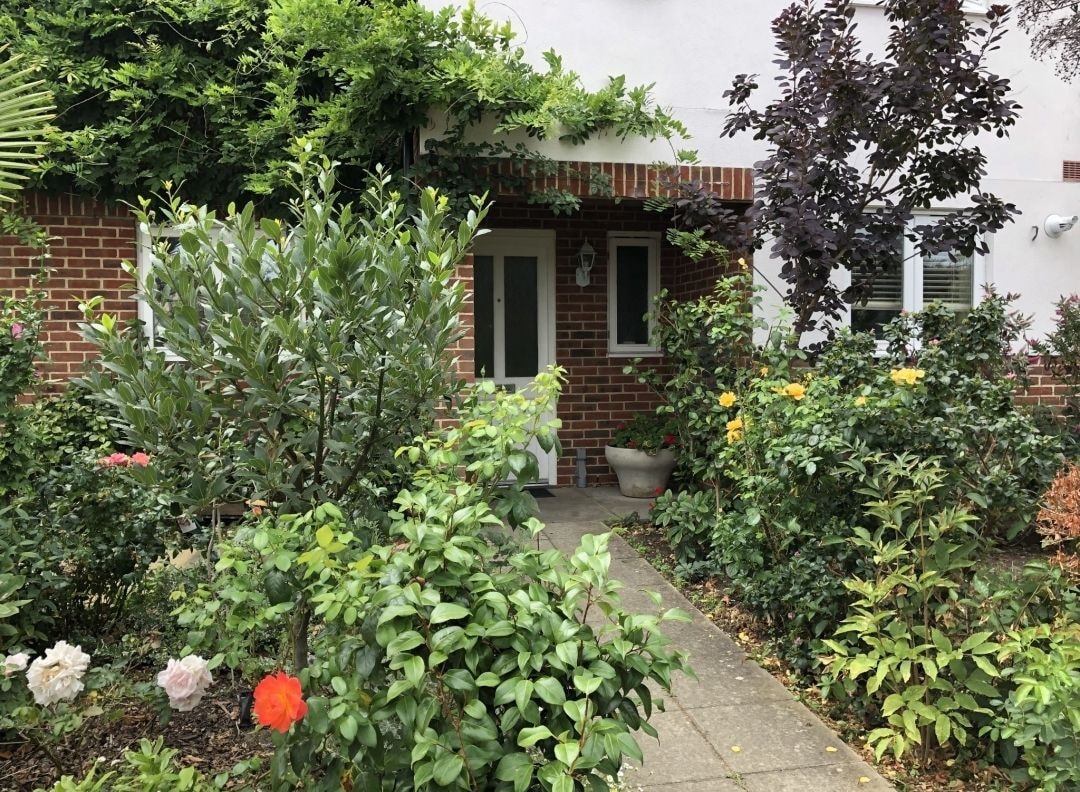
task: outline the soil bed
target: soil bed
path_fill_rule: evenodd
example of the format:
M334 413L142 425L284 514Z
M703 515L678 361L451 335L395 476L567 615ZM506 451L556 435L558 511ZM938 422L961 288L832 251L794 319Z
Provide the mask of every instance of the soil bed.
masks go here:
M227 681L213 686L198 707L190 712L174 712L166 726L160 726L158 711L145 701L137 700L102 702L106 714L87 720L82 727L69 737L69 743L56 747L56 752L64 767L64 774L81 778L100 757L104 760L98 776L124 763L123 753L137 747L141 738L155 739L162 735L166 747L177 749L176 763L180 766L191 766L204 773L211 774L227 771L237 763L257 755L270 756L273 751L269 735L265 730L243 731L238 727L239 707L237 695L241 687L230 685ZM26 792L52 786L61 775L45 753L33 745L0 746L0 790Z

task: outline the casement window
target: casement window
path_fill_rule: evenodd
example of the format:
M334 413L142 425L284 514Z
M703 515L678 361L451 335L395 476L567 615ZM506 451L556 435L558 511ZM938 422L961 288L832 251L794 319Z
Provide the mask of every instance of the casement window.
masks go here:
M652 343L652 323L647 315L653 310L653 301L659 290L659 236L655 234L641 235L620 234L608 236L609 276L608 311L609 353L613 355L657 354L658 350Z
M156 226L148 228L140 224L137 234L137 264L140 291L145 288L148 276L163 242L170 254L178 252L181 235L189 228L173 226ZM140 299L138 307L138 316L143 324L144 332L151 347L163 349L167 360L177 360L182 359L166 347L158 336L154 312L146 301ZM211 236L214 241L225 240L232 249L230 238L225 233L222 226L216 224ZM274 277L273 262L268 258L264 267L264 275L267 279ZM160 298L165 286L156 279L154 285ZM220 273L215 273L215 280L220 282L221 277Z
M981 254L966 256L944 253L924 257L918 253L913 242L905 238L897 239L896 254L883 269L877 271L866 299L851 307L851 325L853 330L873 333L879 336L883 327L904 311L918 311L933 302L941 303L951 311L962 313L969 311L977 301L977 291L985 281L984 263ZM926 218L917 218L915 222L923 222Z
M150 230L140 223L137 235L137 266L140 290L144 289L155 258L157 254L156 245L164 242L171 253L178 249L182 228L155 227ZM154 312L146 301L140 300L138 306L138 317L142 323L149 346L163 349L167 358L172 360L180 359L164 346L157 336ZM155 286L160 292L162 284L156 281Z

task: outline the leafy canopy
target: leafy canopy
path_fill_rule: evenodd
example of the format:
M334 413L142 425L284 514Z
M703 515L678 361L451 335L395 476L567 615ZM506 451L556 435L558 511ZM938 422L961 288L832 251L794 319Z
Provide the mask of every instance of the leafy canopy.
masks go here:
M600 132L651 137L686 133L679 123L652 105L648 87L630 88L617 76L596 92L587 91L556 54L548 52L543 70L527 64L508 24L501 27L472 9L431 11L413 0L200 0L113 0L53 0L28 7L24 0L0 0L0 36L35 63L41 63L59 109L45 186L129 199L167 180L188 182L185 192L194 202L220 206L235 198L261 196L271 205L279 206L291 139L303 136L343 165L340 184L362 190L363 174L381 163L463 196L491 186L482 161L493 154L540 160L528 145L468 141L467 131L482 120L500 132L520 131L526 140L552 138L579 143ZM420 129L429 127L439 139L426 163L418 167L415 154ZM571 208L566 195L546 195L547 202Z

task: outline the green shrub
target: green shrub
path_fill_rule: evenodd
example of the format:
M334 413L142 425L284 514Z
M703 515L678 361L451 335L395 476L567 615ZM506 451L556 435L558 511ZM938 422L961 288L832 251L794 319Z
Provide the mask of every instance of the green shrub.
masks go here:
M8 294L0 295L0 497L10 497L12 493L26 485L27 470L32 463L32 435L23 428L22 420L26 407L18 402L20 397L31 392L36 381L35 365L43 354L43 345L39 337L44 316L40 304L45 295L42 289L44 278L40 278L33 289L24 296L18 297Z
M708 558L715 534L717 509L712 493L705 490L673 492L669 490L655 497L651 513L651 522L662 530L679 563L684 564Z
M539 376L530 396L496 392L489 382L479 386L457 426L423 438L398 453L414 472L410 485L397 496L385 544L370 546L359 537L355 520L328 503L304 515L269 517L223 541L214 579L198 596L187 595L179 610L182 620L192 615L193 637L222 653L211 661L235 664L244 651L232 645L268 622L293 632L294 661L309 651L298 668L309 711L286 735L276 735L271 772L276 788L339 789L345 778L364 789L566 790L601 787L603 777L616 775L624 757L641 757L633 731L655 734L647 722L656 709L648 682L669 689L672 675L685 667L682 654L670 650L657 625L668 618L629 614L619 605L618 584L608 577L607 536L588 536L572 556L508 544L499 512L489 501L512 468L528 469L522 442L537 434L545 447L554 444L553 426L542 421L559 389L555 372ZM532 516L521 526L532 536L542 527ZM311 641L295 641L296 630L307 630ZM277 572L282 578L271 587L267 577Z
M868 733L868 740L878 758L888 749L898 758L917 745L925 762L934 743L945 748L955 741L964 746L975 733L974 716L991 714L985 703L999 693L993 685L1001 672L991 658L999 650L990 631L972 631L970 624L957 620L957 599L976 560L981 541L973 528L974 516L950 504L946 473L939 461L903 456L892 459L875 459L873 467L853 462L862 483L855 488L867 499L868 526L856 526L848 542L875 560L872 574L843 581L855 597L850 612L831 638L821 643L831 653L821 657L828 669L824 687L835 695L858 699L882 724Z
M36 491L22 497L0 516L0 572L16 575L24 579L17 596L31 601L6 621L24 643L60 638L97 644L122 615L129 597L141 587L149 567L163 556L168 546L179 544L177 522L159 502L155 492L137 479L130 470L102 465L95 453L83 452L34 482Z
M148 345L141 327L124 327L111 315L92 316L83 333L100 348L102 368L85 379L98 400L118 406L117 427L126 443L154 455L153 479L193 514L223 502L259 500L286 511L302 511L323 500L368 505L385 491L400 486L394 450L432 425L437 411L459 388L451 347L461 334L457 313L465 293L454 275L456 263L466 254L484 210L471 211L460 223L450 224L448 200L430 188L420 192L413 215L385 176L373 176L357 206L338 203L333 166L302 150L291 224L256 219L251 204L218 220L212 212L170 199L161 216L139 213L144 228L160 223L182 230L175 251L157 242L148 272L129 271L143 283L141 297L154 313L154 345Z
M1013 402L1016 388L1025 382L1025 360L1010 353L1021 337L1026 323L1010 309L1010 298L992 294L962 317L936 306L900 318L887 329L884 354L870 335L842 333L811 368L803 364L803 353L791 349L782 331L772 331L766 346L753 346L754 322L736 311L755 301L746 275L740 274L720 282L712 295L687 303L658 306L658 338L666 356L679 364L675 376L667 380L648 372L641 377L660 388L680 425L679 465L690 489L707 490L718 507L708 557L726 574L740 599L775 628L781 652L803 669L813 669L812 641L832 633L847 613L852 597L842 580L867 573L871 554L848 542L865 509L852 464L883 454L945 459L942 502L962 505L978 518L979 531L986 539L1003 540L1023 536L1032 526L1039 498L1062 461L1061 444ZM703 519L697 515L675 518L664 501L656 517L674 538L699 534ZM688 557L693 548L684 544L678 551ZM674 527L676 519L689 522L685 528Z
M1032 351L1042 357L1042 361L1050 372L1054 375L1067 387L1069 392L1067 402L1068 414L1074 424L1080 417L1080 327L1080 298L1076 295L1059 298L1055 306L1055 328L1041 339L1034 339L1029 341Z
M100 764L95 763L81 779L65 775L51 788L51 792L145 792L149 790L174 790L178 792L211 792L234 787L233 782L258 769L261 763L257 758L240 762L229 771L208 777L193 767L177 767L177 756L180 750L164 747L164 737L152 741L143 737L137 747L124 753L124 766L119 770L99 772Z
M1050 792L1080 788L1080 627L1073 618L1052 623L1045 623L1009 632L1000 646L997 659L1002 668L1003 683L1012 686L1006 697L991 702L995 712L993 724L984 728L983 733L993 739L1009 743L1019 752L1025 766L1022 772L1013 774L1017 781L1033 781L1041 791Z

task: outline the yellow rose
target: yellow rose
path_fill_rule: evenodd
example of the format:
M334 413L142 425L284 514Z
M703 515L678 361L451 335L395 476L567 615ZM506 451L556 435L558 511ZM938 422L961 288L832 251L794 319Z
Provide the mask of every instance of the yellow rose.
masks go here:
M735 394L729 391L720 394L719 401L720 405L724 408L729 408L735 404L737 400L737 398Z
M730 444L742 439L743 434L744 423L740 416L726 423L727 433L727 442Z
M738 263L741 269L744 270L748 269L748 264L745 258L741 257L738 259Z
M790 383L783 388L784 395L788 396L794 400L798 401L804 398L806 390L805 386L799 383Z
M763 377L767 376L769 373L769 367L765 366L762 366L759 371L760 371L760 376Z
M859 396L854 399L854 404L859 407L865 406L867 402L866 396Z
M925 371L920 369L906 368L894 370L890 373L890 377L893 382L898 385L915 386L925 375Z

